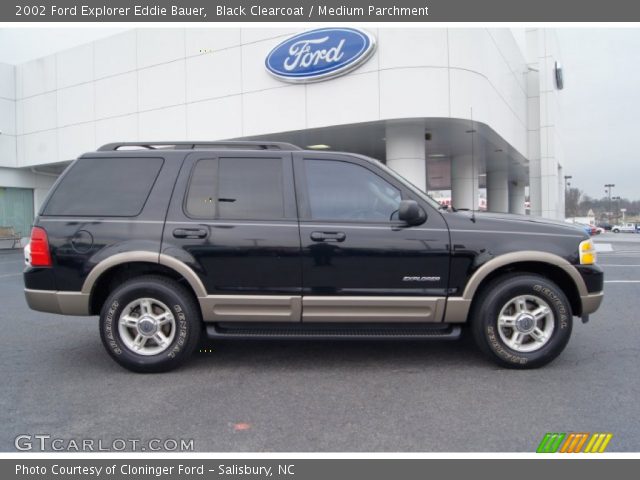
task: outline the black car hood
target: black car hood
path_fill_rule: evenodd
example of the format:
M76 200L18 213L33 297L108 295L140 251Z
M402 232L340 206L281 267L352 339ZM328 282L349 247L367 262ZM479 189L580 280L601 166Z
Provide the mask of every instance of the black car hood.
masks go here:
M455 211L446 213L445 218L451 228L464 228L469 230L478 229L491 229L509 231L519 230L528 231L537 231L588 237L582 227L557 220L527 215L486 212Z

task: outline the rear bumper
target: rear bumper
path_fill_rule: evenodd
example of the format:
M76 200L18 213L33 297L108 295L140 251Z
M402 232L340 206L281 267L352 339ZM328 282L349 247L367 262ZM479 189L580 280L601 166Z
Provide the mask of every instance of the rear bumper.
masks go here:
M25 289L24 291L27 304L33 310L49 313L84 316L89 315L89 294L85 294L78 292Z

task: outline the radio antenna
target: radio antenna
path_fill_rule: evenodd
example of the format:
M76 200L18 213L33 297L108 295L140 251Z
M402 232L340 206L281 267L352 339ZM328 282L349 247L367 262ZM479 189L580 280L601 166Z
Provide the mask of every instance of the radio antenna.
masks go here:
M475 203L477 200L477 181L476 174L475 151L475 143L474 139L475 137L476 131L473 118L473 110L472 106L470 110L471 124L471 142L472 180L472 190L471 221L475 223L476 221L475 211L476 209Z

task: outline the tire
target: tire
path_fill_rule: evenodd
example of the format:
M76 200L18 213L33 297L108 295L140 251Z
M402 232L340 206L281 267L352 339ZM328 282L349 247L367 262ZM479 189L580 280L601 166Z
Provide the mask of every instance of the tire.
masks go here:
M479 292L479 296L474 303L471 314L471 329L476 343L482 352L499 365L510 368L527 369L544 366L556 358L565 348L571 335L573 319L570 304L562 290L553 282L541 276L533 274L513 274L500 277L494 280ZM533 312L539 317L534 319Z
M143 373L166 372L179 366L189 358L199 343L202 326L201 312L191 292L178 283L165 277L148 275L129 280L112 291L101 309L100 320L100 330L102 342L110 356L123 367L134 372Z
M612 232L614 233L618 233L621 231L618 229L612 229Z

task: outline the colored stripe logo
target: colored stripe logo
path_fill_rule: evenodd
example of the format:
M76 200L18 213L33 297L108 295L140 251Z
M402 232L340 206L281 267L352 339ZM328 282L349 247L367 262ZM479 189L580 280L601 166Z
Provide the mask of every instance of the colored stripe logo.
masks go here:
M608 433L603 433L573 432L571 433L546 433L535 452L540 453L604 453L614 434Z

